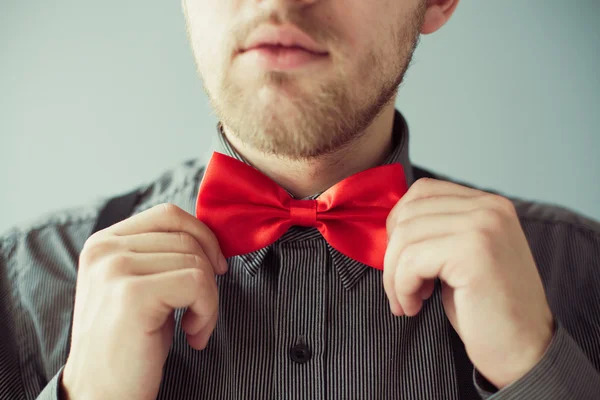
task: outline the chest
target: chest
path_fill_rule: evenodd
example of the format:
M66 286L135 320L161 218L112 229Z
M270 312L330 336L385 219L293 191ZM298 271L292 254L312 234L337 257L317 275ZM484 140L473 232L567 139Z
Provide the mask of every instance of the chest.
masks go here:
M396 317L390 311L382 283L382 272L372 269L357 268L353 271L361 276L340 274L338 268L347 267L323 244L316 242L310 246L284 246L269 253L254 266L239 258L230 259L230 271L218 280L220 304L218 323L206 350L198 351L190 348L179 326L165 368L159 399L215 398L226 399L298 399L350 399L407 398L450 399L459 398L454 359L447 323L441 302L439 285L417 317ZM182 311L175 316L180 320Z

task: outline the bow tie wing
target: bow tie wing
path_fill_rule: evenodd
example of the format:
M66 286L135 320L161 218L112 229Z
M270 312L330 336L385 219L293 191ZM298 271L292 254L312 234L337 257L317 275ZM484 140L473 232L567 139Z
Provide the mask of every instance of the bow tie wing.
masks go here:
M219 153L215 153L207 166L199 191L196 206L196 217L206 224L217 237L225 257L249 253L270 245L290 228L289 209L285 205L289 200L289 195L269 178L250 166L235 159Z
M383 262L387 244L386 220L391 210L394 206L408 190L403 169L400 164L393 164L367 170L352 176L337 184L320 196L317 210L319 223L318 228L330 245L341 253L353 259L377 269L383 270Z

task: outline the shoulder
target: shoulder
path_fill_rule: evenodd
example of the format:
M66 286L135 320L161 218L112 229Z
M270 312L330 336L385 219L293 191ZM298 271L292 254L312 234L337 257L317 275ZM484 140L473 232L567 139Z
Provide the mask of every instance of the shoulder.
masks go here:
M551 297L567 291L572 292L575 288L593 293L599 293L600 283L600 222L585 216L578 212L563 206L505 195L498 191L479 187L439 174L426 170L433 178L451 182L502 196L510 200L513 204L533 255L541 277Z
M0 232L0 263L6 264L18 263L21 270L41 264L67 264L71 268L77 261L77 256L87 239L91 234L101 212L110 201L132 192L137 192L139 197L132 214L164 202L178 202L177 196L187 191L192 192L201 178L204 168L202 163L198 160L189 160L165 171L152 181L138 185L126 191L111 195L98 197L84 205L56 210L38 215L15 226L4 232Z
M513 203L533 256L546 292L549 303L554 313L580 343L586 343L585 336L598 331L600 324L600 223L571 209L553 204L528 200L504 195L498 191L483 189L436 174L434 178L448 181L506 197Z
M41 261L46 263L51 262L56 263L60 260L67 260L69 252L74 253L84 245L80 241L87 237L92 229L99 211L106 200L100 199L86 206L67 208L37 215L31 219L25 221L0 235L0 261L8 265L19 264L19 272L22 274L27 272L27 267L37 264Z
M199 164L186 162L163 173L152 182L140 185L122 193L97 198L82 206L67 208L39 215L0 234L0 298L8 307L0 307L0 320L13 321L11 326L0 327L0 335L3 339L12 340L21 353L20 361L24 368L41 373L46 381L56 374L56 366L64 364L62 357L66 348L77 277L77 270L80 252L96 225L99 216L109 202L130 193L139 193L138 201L132 214L162 202L184 203L180 196L192 198L186 193L193 193L197 176L202 176L193 168ZM14 332L26 332L18 335Z
M428 177L451 182L468 187L499 195L511 200L513 204L521 222L525 226L535 226L537 231L528 233L538 233L562 231L562 232L571 234L578 238L580 235L587 236L596 240L600 246L600 222L595 220L569 208L546 202L534 201L504 194L494 189L484 188L423 168L415 167L415 171L420 171L416 174L416 178L421 177Z

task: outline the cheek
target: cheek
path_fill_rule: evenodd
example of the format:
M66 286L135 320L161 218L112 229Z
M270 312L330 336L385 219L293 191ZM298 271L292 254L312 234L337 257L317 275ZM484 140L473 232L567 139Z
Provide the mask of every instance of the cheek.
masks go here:
M228 26L230 22L229 11L226 5L227 1L189 0L184 0L187 2L186 19L190 37L196 57L204 61L212 59L219 54L223 52L223 42L227 35L227 31L224 27Z
M331 12L327 12L327 18L322 22L335 27L335 34L339 35L342 44L344 48L344 52L348 55L354 55L364 50L365 45L370 40L364 35L369 33L368 24L365 23L368 21L368 16L363 13L368 12L368 8L364 5L362 0L357 1L352 0L350 6L344 1L340 1L334 2L333 9Z
M188 0L187 19L189 33L189 37L192 44L194 56L196 60L198 69L206 85L212 87L215 81L219 81L219 73L224 70L226 60L229 55L231 45L226 42L229 36L226 28L230 22L227 15L228 10L224 6L225 1L206 1Z
M372 63L376 54L380 54L382 46L389 35L389 16L382 15L382 5L380 0L345 0L337 2L334 12L336 16L335 26L341 38L341 55L344 59L343 63L347 73L353 75L354 81L359 77L364 78L370 76L369 70L373 67Z

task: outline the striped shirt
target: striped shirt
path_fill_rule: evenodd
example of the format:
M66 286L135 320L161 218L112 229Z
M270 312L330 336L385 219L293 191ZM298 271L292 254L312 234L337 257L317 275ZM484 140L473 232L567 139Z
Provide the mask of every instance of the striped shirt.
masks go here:
M315 228L293 227L273 244L253 253L228 259L230 272L216 278L219 289L219 321L206 349L200 352L189 347L180 325L183 309L176 312L177 325L157 399L526 399L600 399L600 224L564 208L512 198L536 261L550 306L556 319L556 331L547 351L539 363L522 378L501 390L494 389L453 346L453 331L443 310L439 280L431 297L416 317L396 317L391 313L382 283L382 272L352 260L331 248ZM0 400L58 399L58 387L67 354L77 272L78 256L108 198L102 198L87 206L55 212L13 229L0 236ZM140 199L133 211L133 215L161 203L172 203L193 214L197 193L204 170L203 162L194 159L166 172L155 181L139 186ZM416 179L408 154L408 127L399 111L394 121L394 150L385 163L400 162L404 167L409 185ZM217 150L241 159L220 133Z

